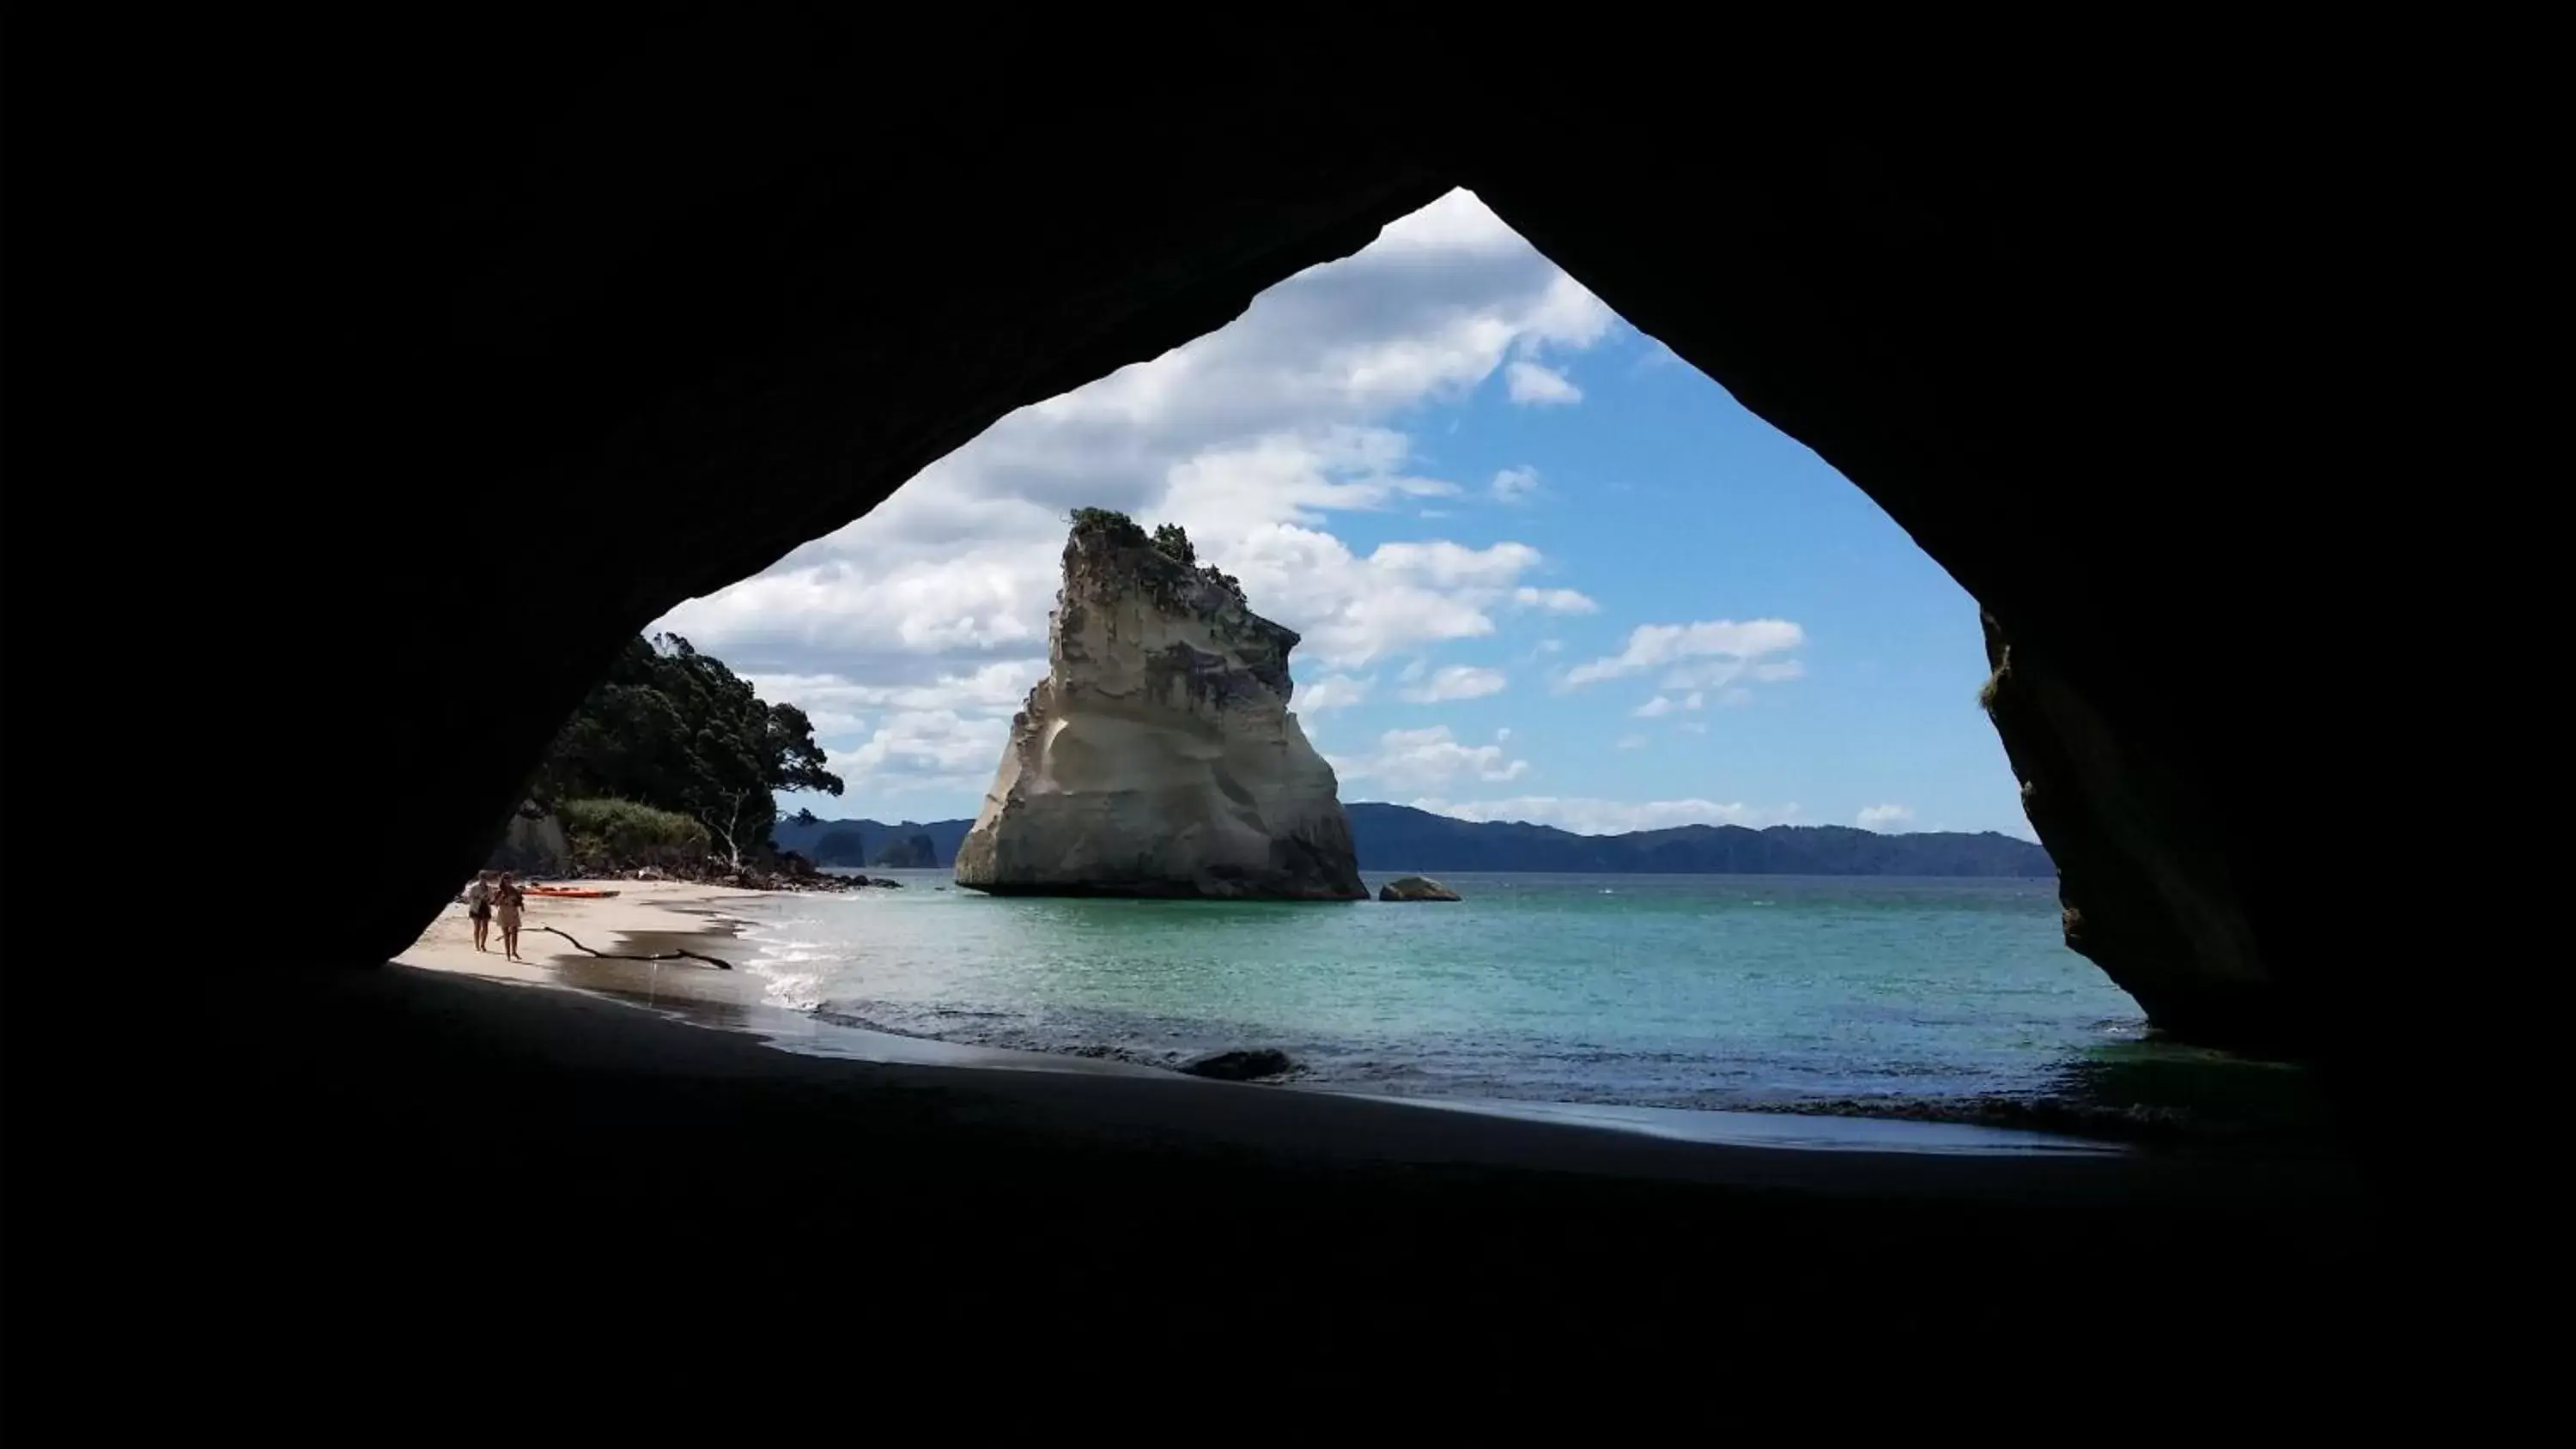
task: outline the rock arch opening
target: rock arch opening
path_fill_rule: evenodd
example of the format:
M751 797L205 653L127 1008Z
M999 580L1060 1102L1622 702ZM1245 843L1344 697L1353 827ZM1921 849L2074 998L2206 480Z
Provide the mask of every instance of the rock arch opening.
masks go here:
M1360 819L1361 865L1376 873L1470 869L2054 878L2048 858L1997 833L2027 834L2017 796L2104 788L2082 703L2013 655L1994 622L1864 496L1530 246L1474 194L1459 188L1393 221L1353 255L1284 277L1223 327L1013 413L907 481L865 517L797 546L756 576L684 602L648 627L730 661L762 699L796 707L867 819L822 796L784 797L777 843L834 866L944 865L956 859L1016 713L1034 710L1067 520L1110 508L1186 530L1220 578L1301 633L1297 712L1325 746ZM2065 928L2168 1026L2225 1038L2196 1008L2160 1004L2157 972L2205 947L2152 934L2225 918L2166 869L2089 915L2069 899ZM820 973L788 972L788 1004L836 1019L941 1029L952 1003L848 999ZM2074 966L2001 936L1958 948L1950 1007L1974 1017L1969 978L2009 958L2019 996ZM2125 1001L2081 981L2021 1030L2067 1035L2129 1020ZM1819 996L1801 1008L1891 1056L1902 1046L1850 1024L1869 1012ZM1809 672L1814 607L1828 610L1835 682ZM2047 826L2087 855L2098 823L2077 812ZM1067 770L1101 755L1097 732L1056 747ZM2019 791L1975 702L1985 703L2028 784ZM2012 893L2023 916L2056 910L2045 885ZM2214 940L2222 978L2243 967L2243 940ZM1251 808L1252 794L1220 779L1220 814ZM1683 1094L1691 1105L1762 1105L1765 1097ZM1817 755L1877 766L1822 780ZM2003 899L1904 902L1990 913ZM1093 982L1057 1007L1098 1009ZM1764 1015L1712 1000L1703 1015Z
M520 645L511 691L424 693L393 668L344 679L346 712L384 722L362 752L277 766L384 778L384 809L418 822L312 914L314 950L376 960L399 950L486 850L532 759L614 650L674 605L748 576L858 514L1007 414L1202 336L1285 276L1362 247L1383 227L1463 185L1592 293L1852 479L1988 610L2010 666L2000 712L2026 722L2030 807L2078 895L2088 945L2158 1017L2207 1041L2311 1051L2342 1005L2309 926L2334 914L2302 860L2300 810L2323 798L2306 758L2294 621L2267 596L2266 561L2297 551L2294 524L2235 508L2245 470L2207 465L2221 431L2259 420L2260 369L2190 341L2240 332L2250 280L2206 248L2173 245L2216 208L2260 208L2223 156L2148 157L2159 136L2095 131L2077 153L2050 137L1928 120L1898 136L1758 127L1759 145L1638 145L1639 128L1701 137L1690 76L1647 68L1627 113L1534 97L1517 143L1446 125L1439 87L1407 99L1359 92L1293 44L1223 83L1080 88L1092 133L1162 136L1150 165L996 169L1075 83L1031 56L997 57L991 102L923 126L870 125L835 68L843 41L788 45L766 31L707 41L696 24L632 37L634 64L585 76L577 125L533 71L496 91L412 184L452 200L450 239L378 237L337 296L384 295L383 369L314 370L299 449L383 460L383 437L410 439L380 486L427 500L467 479L566 508L611 498L532 557L461 551L406 524L356 522L340 548L252 578L279 605L327 594L388 631L390 656L427 659L494 599L528 599L545 626ZM2182 358L2194 404L2173 405ZM1207 123L1168 128L1176 105Z

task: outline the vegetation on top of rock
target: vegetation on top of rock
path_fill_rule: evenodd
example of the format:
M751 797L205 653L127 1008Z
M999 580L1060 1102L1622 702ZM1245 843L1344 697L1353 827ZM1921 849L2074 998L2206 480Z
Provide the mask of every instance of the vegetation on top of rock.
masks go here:
M1085 507L1072 510L1072 530L1075 534L1094 533L1116 546L1145 546L1151 542L1143 529L1127 514L1114 510Z
M1226 591L1239 603L1248 605L1248 601L1239 580L1234 576L1222 572L1213 565L1206 565L1199 570L1200 574L1212 584Z
M1239 580L1212 565L1198 565L1195 549L1183 526L1175 523L1158 524L1150 535L1126 513L1113 510L1087 507L1073 510L1071 518L1074 534L1095 533L1111 545L1121 547L1148 547L1197 574L1205 581L1225 591L1240 604L1249 604Z
M830 771L806 713L794 705L768 703L718 659L698 652L680 635L632 639L554 739L531 784L530 796L560 813L574 801L605 801L674 813L702 824L712 847L737 864L767 847L779 818L774 793L784 789L842 794L844 781Z

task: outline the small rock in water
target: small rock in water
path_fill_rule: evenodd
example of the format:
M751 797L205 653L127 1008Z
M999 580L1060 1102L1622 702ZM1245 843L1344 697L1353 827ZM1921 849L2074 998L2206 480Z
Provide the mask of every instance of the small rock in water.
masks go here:
M1462 899L1458 893L1435 880L1419 876L1405 876L1390 882L1380 888L1378 899L1383 902L1443 901L1456 902Z
M1270 1048L1232 1050L1203 1056L1180 1065L1175 1069L1186 1074L1216 1080L1241 1082L1283 1075L1293 1070L1296 1064L1284 1051Z

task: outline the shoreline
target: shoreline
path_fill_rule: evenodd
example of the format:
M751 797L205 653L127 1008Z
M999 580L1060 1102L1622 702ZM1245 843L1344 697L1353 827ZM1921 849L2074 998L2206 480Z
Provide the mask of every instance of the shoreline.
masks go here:
M696 1028L748 1035L782 1052L854 1062L999 1072L1138 1077L1205 1087L1216 1084L1106 1049L1024 1050L957 1042L851 1022L770 1002L743 932L755 922L724 907L778 893L686 882L563 881L620 892L610 899L529 898L520 964L491 953L474 953L464 907L450 904L396 964L596 997ZM1700 1109L1541 1099L1390 1094L1300 1082L1295 1077L1256 1085L1272 1091L1370 1101L1413 1110L1493 1116L1689 1142L1839 1151L2099 1155L2166 1147L2226 1146L2166 1130L2140 1130L2108 1113L2087 1116L1995 1102L1843 1101ZM563 929L593 949L639 955L684 948L729 961L729 972L686 959L662 962L604 960L586 954L537 926Z

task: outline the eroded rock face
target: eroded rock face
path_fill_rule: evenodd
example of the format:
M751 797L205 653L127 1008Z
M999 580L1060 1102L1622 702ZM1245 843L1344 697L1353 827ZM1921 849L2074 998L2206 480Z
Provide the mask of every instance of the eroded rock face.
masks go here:
M1299 636L1251 612L1231 582L1164 555L1127 525L1077 524L1064 551L1064 580L1050 628L1050 671L1028 696L975 824L958 851L954 876L961 886L996 893L1340 900L1366 898L1335 777L1287 709L1292 690L1286 661Z
M1381 886L1378 897L1381 902L1455 902L1462 899L1456 891L1435 880L1419 876L1404 876Z
M510 815L501 840L493 849L487 868L537 875L560 874L570 868L572 851L560 820L528 800Z
M2240 902L2211 804L2192 780L2119 733L2092 703L2041 654L2013 644L1991 610L1981 612L1992 675L1981 697L2019 781L2025 812L2059 866L2064 939L2137 1000L2157 1027L2200 1042L2275 1051L2297 1040L2282 990L2266 964Z

